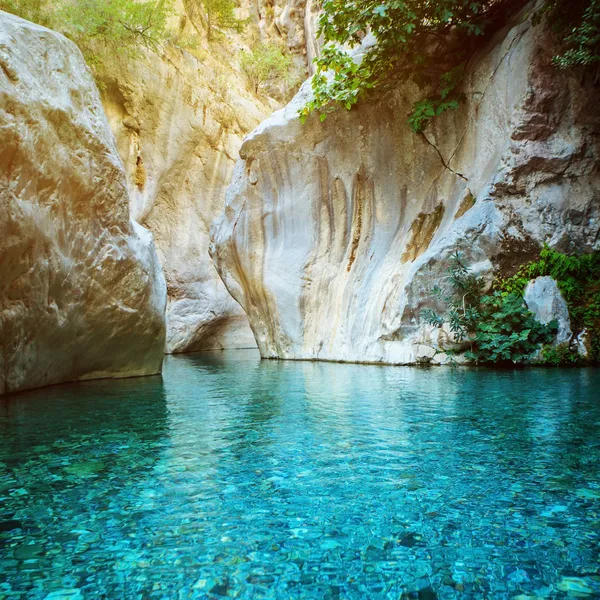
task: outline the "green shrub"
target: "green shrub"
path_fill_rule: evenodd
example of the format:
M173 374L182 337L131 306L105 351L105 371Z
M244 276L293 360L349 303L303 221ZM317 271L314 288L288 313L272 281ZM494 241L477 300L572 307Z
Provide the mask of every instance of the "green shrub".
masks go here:
M215 34L219 34L221 29L228 29L240 32L245 28L246 21L235 18L235 10L238 4L233 0L191 0L199 10L207 32L207 37L208 41L213 41Z
M51 26L51 20L52 14L50 8L51 6L48 0L0 0L0 10L14 14L32 22L45 26Z
M448 306L446 312L443 316L430 309L425 310L420 314L428 324L441 328L447 322L456 343L467 342L471 349L464 354L467 359L477 364L501 364L505 363L518 364L529 362L542 345L551 343L558 328L557 322L553 322L547 325L538 322L526 307L521 294L496 291L489 295L484 295L484 281L471 273L460 254L456 253L452 256L448 276L450 293L444 297L438 289L433 292Z
M462 96L456 92L468 53L466 38L483 34L494 0L439 0L432 2L421 0L407 0L401 3L394 0L367 0L349 3L344 0L324 0L318 30L325 42L320 56L316 61L316 73L312 81L314 97L299 113L303 120L312 110L319 110L323 116L340 104L349 110L368 92L388 87L392 74L403 80L411 79L420 85L430 85L435 91L431 96L416 104L410 123L414 131L422 131L429 121L446 110L457 108ZM354 47L360 44L367 30L377 38L377 44L369 50L358 65L340 46ZM440 47L440 54L452 53L455 58L455 67L448 72L440 71L439 60L427 50L434 40ZM450 43L450 31L464 42L459 44Z
M600 62L600 0L547 0L534 16L534 23L540 22L545 15L560 39L563 40L563 52L553 58L554 64L562 69L581 67L590 67Z
M242 51L240 61L240 65L243 71L252 87L254 93L258 94L261 86L266 82L271 79L279 78L284 79L288 78L291 66L291 58L280 49L277 45L273 44L259 43L254 47L250 53Z
M574 366L581 365L585 362L579 353L576 348L572 348L567 344L562 344L558 346L546 346L542 347L541 356L543 364L554 366Z
M97 71L102 70L110 59L124 54L133 55L142 47L155 48L165 41L167 34L167 19L171 11L171 0L4 0L0 0L0 9L4 10L49 27L62 33L74 41L82 51L87 62Z
M502 363L509 362L517 364L529 362L542 345L551 343L558 329L556 320L546 325L539 322L527 308L522 297L516 294L506 294L496 291L491 295L483 297L481 301L481 317L475 328L475 340L474 349L466 354L466 358L477 363Z
M546 246L540 252L539 259L523 265L514 276L494 283L497 288L508 293L516 293L522 295L528 282L536 277L549 276L555 280L568 305L572 329L576 335L587 329L591 348L591 361L596 362L600 361L600 250L589 254L567 255Z

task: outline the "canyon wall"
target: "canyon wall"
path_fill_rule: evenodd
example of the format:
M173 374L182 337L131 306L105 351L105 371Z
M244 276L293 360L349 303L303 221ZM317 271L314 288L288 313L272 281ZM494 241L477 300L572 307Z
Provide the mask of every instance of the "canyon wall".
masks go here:
M169 48L163 58L149 51L136 60L122 63L112 79L107 81L102 93L105 110L126 168L132 215L153 233L168 288L166 352L181 352L224 347L255 347L255 342L242 309L226 290L209 258L208 251L210 223L223 207L225 190L232 174L236 156L244 136L269 113L268 109L239 90L233 73L223 68L220 75L217 67L200 63L194 56L176 48Z
M61 35L0 11L0 394L70 380L154 374L160 372L164 350L166 287L150 233L130 218L125 172L106 119L96 86L78 48Z
M475 270L490 280L494 274L506 274L531 257L544 243L563 251L585 251L600 247L599 110L596 91L585 82L552 66L551 59L556 50L550 33L542 26L533 26L526 8L471 61L463 88L467 101L456 111L443 114L421 136L411 132L406 121L414 103L425 93L407 82L375 103L366 103L351 111L339 110L321 124L316 114L301 124L296 113L310 97L310 83L305 84L290 104L259 126L243 143L223 215L213 224L211 251L225 285L246 311L263 357L393 363L446 362L449 357L438 349L448 342L447 332L430 327L419 318L423 307L438 308L431 289L444 280L451 253L460 250Z
M251 33L251 24L241 33L227 31L209 43L196 4L187 0L177 4L172 28L177 36L175 42L155 51L145 50L133 59L118 60L109 74L102 79L102 96L105 110L126 169L133 217L152 231L166 278L168 291L166 351L170 353L220 348L240 348L257 346L244 313L223 285L208 253L210 223L223 211L226 190L244 137L281 105L266 93L257 96L251 93L239 65L240 52ZM240 16L249 20L264 41L285 45L293 58L293 77L306 77L306 53L304 49L304 0L287 0L270 4L242 2Z

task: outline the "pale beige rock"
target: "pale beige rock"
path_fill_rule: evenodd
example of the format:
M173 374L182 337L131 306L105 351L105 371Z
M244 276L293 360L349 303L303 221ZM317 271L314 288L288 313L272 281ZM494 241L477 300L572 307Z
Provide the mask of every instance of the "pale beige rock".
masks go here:
M218 42L208 44L201 19L191 4L176 3L177 21L186 24L176 44L167 45L159 52L146 51L132 61L126 58L115 62L109 76L103 79L102 99L109 122L117 140L118 149L126 168L133 216L153 233L168 287L166 351L170 353L210 349L257 347L245 314L224 286L208 254L210 224L223 209L226 191L244 137L280 105L272 99L253 96L238 65L243 36L230 31ZM266 8L242 1L242 17L261 11L254 15L268 40L278 39L286 43L306 68L302 47L303 0L290 0L276 5L268 14ZM181 43L187 40L192 44L189 50L181 49Z
M109 77L103 79L102 97L108 119L117 140L118 149L126 168L133 216L153 232L168 288L166 352L183 352L220 348L243 348L256 346L244 312L226 290L208 254L210 224L223 209L226 191L244 137L281 104L265 94L274 91L279 99L290 86L285 82L270 86L257 97L251 93L239 66L240 50L246 50L253 24L241 34L230 31L221 32L219 40L209 44L197 3L177 0L172 26L176 41L155 52L146 51L132 60L125 58L113 62ZM238 11L238 17L254 21L263 41L287 47L295 62L290 80L303 80L307 72L305 44L305 0L277 0L273 3L241 1Z
M539 322L545 324L556 321L558 328L554 341L555 345L567 344L571 341L573 334L571 328L568 306L556 282L552 277L544 276L530 281L527 286L524 293L524 299L528 308Z
M224 212L213 227L212 253L226 286L245 309L263 357L393 363L444 362L448 357L440 351L440 332L422 323L420 310L433 305L432 288L444 280L450 254L460 249L474 269L489 278L495 272L506 273L532 256L544 242L562 250L589 250L599 245L600 181L597 169L599 114L594 92L581 86L576 77L557 70L549 63L555 49L545 28L531 26L527 8L472 61L464 89L468 101L457 111L443 114L421 137L412 133L405 122L414 102L424 93L407 83L376 104L333 114L322 125L315 116L302 125L296 115L311 94L307 83L289 105L262 124L244 141Z
M166 289L150 233L130 219L125 174L94 83L78 49L61 35L0 11L0 394L70 380L160 373L165 337L164 317Z
M304 18L304 31L306 55L309 73L312 75L315 71L315 67L314 63L315 59L319 57L323 41L323 37L317 35L319 13L320 9L320 3L316 0L306 0Z
M231 177L236 157L244 135L271 111L245 91L240 75L214 61L201 61L188 52L171 47L162 56L149 52L133 61L124 61L114 70L102 93L105 110L126 168L133 216L152 231L166 277L168 289L166 352L181 352L228 347L255 347L255 342L242 309L225 289L208 255L210 222L222 211L225 190Z

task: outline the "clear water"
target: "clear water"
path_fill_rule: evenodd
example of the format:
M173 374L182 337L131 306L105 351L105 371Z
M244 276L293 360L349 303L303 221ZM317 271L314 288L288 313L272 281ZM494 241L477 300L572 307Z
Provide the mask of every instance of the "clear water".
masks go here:
M313 363L260 362L253 351L168 358L163 377L64 385L0 400L0 598L62 599L305 598L555 598L600 597L600 370L481 371L461 369L420 369Z

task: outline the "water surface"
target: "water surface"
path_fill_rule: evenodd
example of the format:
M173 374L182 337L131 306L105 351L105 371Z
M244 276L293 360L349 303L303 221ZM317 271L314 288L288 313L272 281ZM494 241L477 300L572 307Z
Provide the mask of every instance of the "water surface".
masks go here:
M599 369L498 371L443 368L433 369L261 361L253 351L168 357L163 377L81 383L48 388L0 400L0 598L56 599L319 598L600 598L600 373Z

